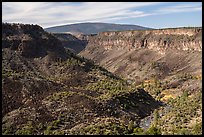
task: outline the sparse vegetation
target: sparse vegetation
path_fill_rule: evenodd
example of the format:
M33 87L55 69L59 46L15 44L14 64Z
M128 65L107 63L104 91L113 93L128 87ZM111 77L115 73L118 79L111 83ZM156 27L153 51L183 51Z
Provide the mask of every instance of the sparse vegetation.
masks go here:
M28 124L23 127L22 129L18 129L15 133L17 135L32 135L33 133L33 128L32 121L28 121Z
M184 135L189 134L195 134L194 128L192 124L191 126L191 121L196 118L197 119L201 119L202 116L198 113L202 111L201 104L202 98L201 93L198 93L194 95L189 96L187 93L187 91L184 91L183 95L178 97L174 99L169 100L169 102L168 104L172 106L172 108L169 113L168 113L163 117L159 119L161 125L158 125L161 127L161 131L166 134L180 134ZM199 133L201 133L201 129L200 128L196 128L196 132ZM174 124L174 126L171 126L171 124ZM168 129L167 129L163 127L168 127Z
M123 61L129 61L134 67L134 63L139 65L134 68L134 74L128 65L124 65L121 69L113 68L120 71L118 76L99 65L95 65L94 61L79 56L67 49L60 46L60 42L51 34L44 32L42 28L36 25L11 24L3 23L2 37L3 41L2 52L2 130L2 134L7 135L91 135L167 135L171 134L178 135L198 135L202 134L202 89L198 84L202 79L201 73L187 73L188 68L182 68L183 62L179 62L177 71L170 72L173 70L168 64L174 64L163 58L159 59L150 58L147 54L158 55L150 51L137 54L130 54ZM115 33L123 40L136 41L135 38L140 37L147 41L143 35L143 30L133 39L122 35L123 31ZM147 128L140 127L140 120L153 115ZM178 36L167 36L161 39L167 44ZM126 71L131 74L127 79L125 72L120 74L121 71ZM136 85L133 81L138 78L140 85ZM93 46L96 51L101 49L97 46ZM98 34L93 37L98 39ZM109 41L109 36L104 38ZM177 38L182 39L182 35ZM155 38L159 40L160 36Z
M144 134L147 135L161 135L161 130L158 128L154 126L151 126L147 131L146 130Z

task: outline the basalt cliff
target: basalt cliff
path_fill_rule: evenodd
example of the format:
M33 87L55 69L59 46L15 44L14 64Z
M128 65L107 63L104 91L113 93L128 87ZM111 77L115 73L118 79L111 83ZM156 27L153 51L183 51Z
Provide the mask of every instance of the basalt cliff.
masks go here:
M88 39L90 45L96 45L104 47L105 50L110 50L116 47L119 49L124 49L133 50L141 48L145 48L160 52L160 53L165 52L165 50L171 49L180 50L188 50L201 51L202 47L202 29L200 28L174 28L176 29L172 29L150 30L144 30L132 31L110 32L102 32L95 36Z
M171 28L173 29L150 30L127 31L115 32L102 32L97 35L88 37L88 44L84 50L79 54L90 59L92 59L97 63L103 66L113 73L120 74L126 78L137 79L142 79L147 78L154 75L160 76L162 78L175 73L184 72L190 72L198 74L201 74L202 40L202 28Z

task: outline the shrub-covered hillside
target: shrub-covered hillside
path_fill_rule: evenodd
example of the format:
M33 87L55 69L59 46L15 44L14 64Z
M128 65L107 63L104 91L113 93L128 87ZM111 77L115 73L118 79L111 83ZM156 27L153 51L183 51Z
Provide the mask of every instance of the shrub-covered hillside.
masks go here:
M93 62L84 58L81 58L62 46L60 41L56 39L53 35L46 32L38 25L12 24L2 23L2 110L2 128L3 134L21 135L26 134L37 135L44 134L44 135L59 134L140 134L142 129L138 128L140 120L148 115L161 105L159 101L154 100L144 89L137 88L99 66L93 64Z

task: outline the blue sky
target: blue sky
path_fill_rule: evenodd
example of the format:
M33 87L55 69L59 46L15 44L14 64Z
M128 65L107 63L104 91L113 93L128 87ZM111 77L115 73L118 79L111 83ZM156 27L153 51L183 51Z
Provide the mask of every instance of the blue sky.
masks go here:
M22 23L37 24L44 28L54 26L86 22L103 22L107 23L128 24L132 24L139 25L147 27L156 28L163 28L184 27L191 26L193 27L198 26L202 26L202 2L2 2L2 22L18 23Z

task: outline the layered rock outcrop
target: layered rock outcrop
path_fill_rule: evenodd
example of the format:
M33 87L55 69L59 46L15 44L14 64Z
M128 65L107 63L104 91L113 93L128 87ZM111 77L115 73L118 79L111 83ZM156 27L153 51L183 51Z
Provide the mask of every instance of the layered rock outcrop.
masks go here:
M80 54L80 55L93 60L97 63L101 65L110 71L116 74L129 78L138 80L139 79L148 79L154 76L164 77L175 74L180 73L188 72L189 73L201 73L202 41L202 28L196 27L198 28L173 28L169 29L147 30L122 31L118 32L103 32L98 34L94 36L88 36L88 44L84 50Z
M169 49L184 50L190 50L201 51L202 49L202 28L178 28L174 29L170 29L152 30L143 30L131 31L109 32L104 32L100 33L97 35L88 37L89 45L95 45L95 46L99 45L105 48L105 50L110 50L116 47L119 49L125 49L134 50L140 48L147 48L153 50L158 51L161 53L165 53L165 51Z

